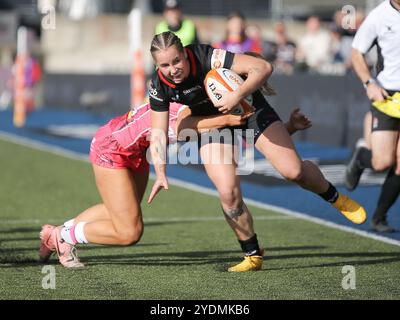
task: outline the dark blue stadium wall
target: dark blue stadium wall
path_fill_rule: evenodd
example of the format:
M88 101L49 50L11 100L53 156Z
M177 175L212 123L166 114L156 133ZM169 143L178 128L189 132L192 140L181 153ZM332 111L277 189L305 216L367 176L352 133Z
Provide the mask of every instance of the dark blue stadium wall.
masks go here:
M352 146L357 139L362 136L362 129L363 117L369 106L364 90L354 75L340 76L324 76L304 74L299 74L288 77L277 75L273 76L271 83L276 88L278 95L269 99L271 104L278 112L284 120L288 118L291 110L295 107L299 107L313 120L313 128L297 134L296 139L306 141L316 142L327 145L336 146ZM45 94L46 100L45 105L51 108L62 108L87 109L100 113L122 114L129 109L130 93L129 75L83 75L61 74L50 74L45 77Z

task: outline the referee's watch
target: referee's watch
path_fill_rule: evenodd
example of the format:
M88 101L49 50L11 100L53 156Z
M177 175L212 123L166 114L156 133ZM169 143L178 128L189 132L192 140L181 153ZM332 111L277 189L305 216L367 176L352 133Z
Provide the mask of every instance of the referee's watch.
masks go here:
M372 83L376 83L376 80L372 78L370 78L365 82L363 84L364 88L367 89L368 85Z

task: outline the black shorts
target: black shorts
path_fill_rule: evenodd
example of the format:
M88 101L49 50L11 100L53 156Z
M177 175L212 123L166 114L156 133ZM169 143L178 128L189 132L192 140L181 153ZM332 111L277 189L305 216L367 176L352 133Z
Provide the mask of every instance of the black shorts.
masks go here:
M270 105L267 103L263 107L256 109L255 113L248 119L246 124L242 126L229 127L225 127L217 130L220 135L216 137L213 133L214 132L202 134L201 133L199 141L199 146L214 142L234 144L237 140L237 136L240 135L244 139L251 139L246 141L250 143L256 143L257 139L259 138L266 128L276 121L281 121L280 117ZM236 139L234 138L236 135Z
M392 117L380 111L371 104L372 122L372 131L400 131L400 118L398 118ZM392 91L387 90L388 94L390 95L394 95L393 94L398 91Z
M279 116L272 107L268 104L267 106L256 110L254 114L248 120L246 124L243 129L249 129L254 130L254 144L259 137L264 131L267 128L275 121L281 121Z

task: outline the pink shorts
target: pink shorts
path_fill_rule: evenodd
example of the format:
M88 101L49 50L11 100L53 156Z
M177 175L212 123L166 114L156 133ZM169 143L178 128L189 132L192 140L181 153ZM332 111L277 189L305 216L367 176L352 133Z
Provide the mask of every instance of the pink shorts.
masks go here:
M137 173L144 173L149 171L149 165L146 159L146 153L148 146L148 141L144 138L140 139L132 146L126 149L122 148L112 134L112 130L107 123L97 131L91 143L89 159L92 163L105 168L117 169L128 168Z

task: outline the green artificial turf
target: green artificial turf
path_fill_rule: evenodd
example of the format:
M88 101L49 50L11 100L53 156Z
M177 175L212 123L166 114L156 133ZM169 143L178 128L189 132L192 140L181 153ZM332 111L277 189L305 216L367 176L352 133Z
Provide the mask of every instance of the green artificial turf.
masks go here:
M79 270L68 270L59 265L54 256L48 265L54 266L56 274L56 289L43 289L42 280L48 274L42 273L43 266L36 261L39 243L38 234L43 223L60 224L100 201L95 185L90 164L57 156L50 153L32 149L0 140L0 299L245 299L400 299L400 252L399 247L273 212L251 207L259 240L266 249L263 269L257 272L234 274L226 272L227 267L241 261L242 255L238 244L231 230L223 219L217 198L173 186L166 192L162 191L151 205L143 204L145 223L144 235L137 245L130 247L107 247L92 245L78 246L79 255L86 268ZM347 265L354 266L356 274L356 289L342 289L342 268Z

